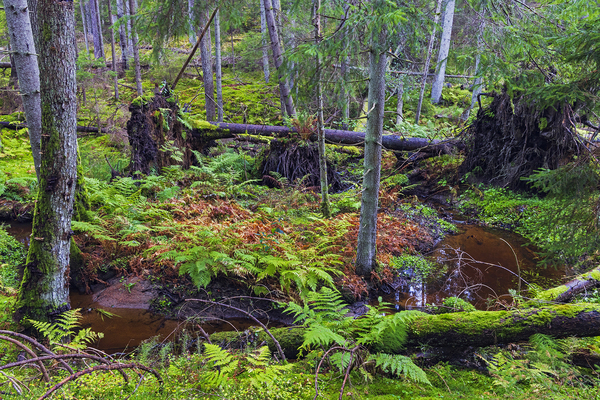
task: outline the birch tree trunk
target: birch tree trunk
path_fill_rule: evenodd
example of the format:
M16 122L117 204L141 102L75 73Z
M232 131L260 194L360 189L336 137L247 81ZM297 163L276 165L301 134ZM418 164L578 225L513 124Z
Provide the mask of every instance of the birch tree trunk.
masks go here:
M269 68L268 49L266 41L267 31L266 21L265 10L264 4L262 0L259 0L260 4L261 20L261 25L262 47L262 60L264 77L266 83L270 83L269 82L270 73Z
M112 11L111 0L107 0L108 14L111 19L111 25L110 29L111 35L111 43L112 65L112 69L114 73L114 86L115 100L119 100L118 84L118 80L116 64L115 39L112 18Z
M433 104L438 104L441 98L444 81L446 65L450 47L452 30L455 5L455 0L446 0L443 17L443 27L437 63L437 71L435 79L432 86L432 91L431 100Z
M482 81L480 67L480 61L482 50L483 52L484 44L483 36L485 28L485 19L482 19L479 28L477 44L477 52L475 60L475 75L477 76L474 81L473 86L472 100L469 108L465 112L462 117L463 121L469 120L470 113L474 107L477 100L482 91Z
M274 63L278 73L280 93L284 102L287 115L291 117L296 115L296 113L292 97L290 91L288 80L284 75L283 69L281 68L283 63L283 57L280 40L272 4L271 0L262 0L265 8L265 14L271 42L271 47L273 55Z
M143 91L141 81L141 71L139 53L138 41L138 37L136 31L136 26L134 22L133 18L136 12L136 5L135 0L129 0L129 10L131 18L131 26L132 48L135 68L135 72L136 88L138 96L143 96Z
M317 51L316 62L316 77L317 83L316 87L318 108L317 113L317 132L318 142L319 164L320 181L321 191L321 209L322 213L325 218L331 218L331 213L328 195L327 164L326 155L324 127L323 104L323 95L321 79L322 79L322 62ZM315 44L318 46L322 39L320 14L321 0L314 0L314 7Z
M217 11L214 18L215 34L215 51L216 87L217 103L218 117L218 122L223 122L224 115L223 108L222 83L222 70L221 47L221 38L220 17L220 13L221 12Z
M38 30L44 35L40 38L39 59L41 83L42 123L42 164L38 196L35 208L32 236L25 269L17 301L18 317L49 321L69 309L69 264L72 215L77 174L76 113L77 109L76 88L76 57L73 2L53 0L40 0L38 4Z
M415 115L415 123L418 124L419 123L425 89L429 67L431 59L433 46L434 46L436 29L439 21L442 3L443 0L438 0L437 3L434 19L434 23L427 51L426 61L424 67L419 98L418 103L417 109Z
M189 29L188 35L188 39L189 43L193 46L197 40L197 36L194 21L195 21L194 14L193 10L195 5L195 0L188 0L188 16L189 24L188 31Z
M207 29L205 36L201 39L200 46L201 59L203 74L203 78L205 93L205 99L206 121L215 121L216 117L216 111L215 92L213 75L211 47L211 40L210 29ZM209 21L208 10L203 10L200 19L201 26L205 26Z
M396 124L398 125L402 123L403 119L403 101L404 83L400 82L397 89L397 98L396 119Z
M37 56L29 14L27 0L5 0L4 3L7 26L11 42L11 46L15 68L17 72L26 120L28 127L31 147L37 179L40 181L41 151L40 147L41 135L41 114L40 77Z
M368 110L364 152L364 168L362 196L356 260L356 274L368 278L376 266L376 241L378 197L380 177L384 108L385 102L385 74L387 66L386 47L387 31L384 26L378 35L374 32L370 42L369 60L370 64L368 98Z
M119 25L119 41L121 49L121 65L124 71L128 69L128 57L129 53L128 42L128 38L127 23L123 23ZM124 17L125 13L125 8L123 0L116 0L117 12L117 17L120 21Z

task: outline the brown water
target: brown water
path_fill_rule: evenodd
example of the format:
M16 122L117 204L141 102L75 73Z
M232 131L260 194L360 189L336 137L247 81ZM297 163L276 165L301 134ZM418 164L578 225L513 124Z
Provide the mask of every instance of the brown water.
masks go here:
M16 239L28 247L29 245L30 237L32 229L32 222L11 222L6 229L7 232Z
M433 261L447 266L448 272L441 281L429 284L414 279L399 287L395 293L385 297L385 301L396 304L397 308L419 308L429 304L441 304L446 297L456 296L467 300L479 309L486 309L488 299L510 300L509 290L527 289L527 283L534 283L547 286L549 282L559 282L565 272L538 266L540 260L532 246L525 246L525 239L519 235L505 230L469 225L462 225L460 233L448 236L437 245L429 258Z
M146 310L137 308L120 308L103 306L93 300L93 295L83 295L71 292L70 299L72 308L80 308L83 315L81 326L85 328L90 328L94 331L103 333L104 337L92 346L110 354L129 351L140 345L145 340L158 336L159 341L172 341L185 328L189 332L198 332L197 325L175 320L170 320ZM220 320L209 321L202 324L202 328L209 334L220 331L244 330L252 326L256 326L256 323L248 319L234 318L226 321ZM102 313L103 310L115 315L110 317Z

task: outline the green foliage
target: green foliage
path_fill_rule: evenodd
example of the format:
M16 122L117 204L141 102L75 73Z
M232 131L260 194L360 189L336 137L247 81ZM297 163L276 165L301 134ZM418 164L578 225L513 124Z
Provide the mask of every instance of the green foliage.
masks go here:
M35 200L37 193L37 188L38 186L36 177L22 177L18 178L6 179L3 183L0 180L0 197L9 200L20 202L27 202Z
M57 349L63 348L63 343L68 342L68 347L76 349L83 349L87 348L89 344L94 342L103 337L103 334L94 332L89 328L79 329L80 326L79 321L82 317L79 309L73 309L64 312L57 317L55 323L35 321L36 320L28 320L37 331L41 334Z
M530 345L525 347L518 353L503 350L499 352L489 361L484 358L488 366L491 375L495 377L495 384L506 388L515 388L520 384L536 384L549 389L553 383L563 385L576 386L585 385L588 378L579 369L568 362L569 352L569 340L557 340L542 334L533 334L529 340Z
M213 368L213 372L204 378L204 384L209 387L215 387L222 386L230 375L231 376L238 366L239 361L234 358L228 351L222 349L216 345L206 343L204 346L205 350L204 354Z
M430 278L433 273L437 271L436 265L422 256L418 255L402 254L402 255L393 257L390 266L397 270L402 274L413 272L423 280Z
M346 353L353 352L358 348L369 349L380 353L374 354L367 353L367 363L372 362L383 371L398 375L402 373L409 378L422 383L429 383L424 372L407 357L395 356L387 352L398 352L404 344L407 338L406 325L415 317L424 313L411 311L396 313L388 317L381 307L368 307L367 313L357 318L347 315L347 310L339 292L325 287L319 291L308 293L304 304L289 303L286 312L294 315L296 323L302 322L306 328L301 351L314 352L324 348L338 349L331 355L331 361L335 367L342 370L349 365L350 359ZM360 365L358 370L364 370L365 365Z
M467 312L476 311L476 308L471 304L465 300L457 297L448 297L442 302L443 306L448 308L452 312Z
M398 377L405 376L415 382L431 385L431 383L427 377L426 373L420 368L414 364L412 360L408 357L400 355L396 355L381 353L370 355L368 361L372 361L375 362L375 367L381 369L384 373L388 373Z
M17 288L20 282L18 280L18 270L25 264L26 252L24 245L9 235L5 229L0 224L0 281L2 286L5 287Z

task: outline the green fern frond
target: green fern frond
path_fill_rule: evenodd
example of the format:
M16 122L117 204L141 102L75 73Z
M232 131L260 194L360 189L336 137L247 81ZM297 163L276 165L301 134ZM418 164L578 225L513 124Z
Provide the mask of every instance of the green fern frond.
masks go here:
M228 351L222 349L216 345L205 343L204 355L208 360L210 365L213 369L212 373L205 376L204 383L210 387L217 387L222 386L238 367L239 361L232 356Z
M416 382L431 385L424 371L416 365L413 362L410 358L400 355L394 355L382 353L370 355L369 360L375 361L376 367L387 373L389 373L399 377L403 375Z

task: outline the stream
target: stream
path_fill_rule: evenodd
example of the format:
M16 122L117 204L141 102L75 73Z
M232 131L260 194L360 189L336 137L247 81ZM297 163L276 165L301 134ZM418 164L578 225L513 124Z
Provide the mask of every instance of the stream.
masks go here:
M502 301L511 302L510 290L527 289L527 283L533 283L544 286L551 286L559 282L564 275L564 271L538 266L539 259L533 246L526 246L526 240L521 236L506 230L467 224L459 225L460 233L446 236L427 257L430 260L447 266L448 272L441 281L430 283L426 283L417 278L407 279L396 287L395 291L383 297L384 301L394 304L397 309L418 309L430 304L441 304L445 298L453 296L464 298L478 309L486 310L490 298Z
M508 231L458 222L460 233L446 236L427 257L432 261L446 265L448 270L443 279L433 283L422 282L417 278L400 280L383 300L394 305L398 310L420 308L430 304L441 304L446 297L454 296L466 299L480 309L486 309L488 297L510 302L509 289L517 290L520 274L523 290L528 286L524 282L532 282L545 286L550 286L562 278L565 272L549 268L544 269L537 266L536 250L530 246L524 246L526 240L519 235ZM71 306L82 310L81 327L104 333L104 337L94 346L108 353L114 353L135 349L143 340L159 335L161 340L170 340L183 329L196 330L194 326L179 321L166 319L150 312L144 307L115 298L110 302L99 300L102 294L82 295L75 291L71 291ZM256 324L244 318L202 324L203 329L208 333L226 330L243 330ZM7 230L16 239L28 246L32 223L13 222Z

